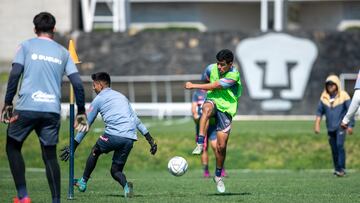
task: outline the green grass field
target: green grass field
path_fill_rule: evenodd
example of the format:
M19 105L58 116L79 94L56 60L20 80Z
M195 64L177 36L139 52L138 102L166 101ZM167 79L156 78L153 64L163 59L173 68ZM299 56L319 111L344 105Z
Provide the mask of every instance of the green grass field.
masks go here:
M190 154L194 146L194 126L191 120L178 119L160 122L155 120L144 119L152 134L157 140L159 147L158 153L154 156L150 156L148 144L141 136L131 152L124 171L130 181L134 182L135 192L135 197L127 202L278 202L360 202L360 170L359 150L360 142L360 128L356 127L354 135L348 137L346 143L348 176L341 178L332 177L332 165L329 144L328 146L325 126L322 126L322 134L314 135L312 131L313 121L238 121L234 123L228 146L226 165L230 176L224 180L228 191L223 195L217 194L215 185L212 180L202 178L200 159ZM110 176L111 154L101 156L88 185L88 190L84 193L75 192L76 202L125 202L121 188ZM39 144L35 135L31 135L24 144L23 151L25 161L28 169L26 174L29 193L34 203L45 202L50 202L50 195L42 162ZM5 149L5 125L1 125L0 130L3 135L0 139L0 202L10 202L16 193L8 165ZM75 159L75 177L81 176L88 153L104 127L101 122L96 122L87 136L77 150ZM189 170L183 177L173 177L167 171L167 161L174 155L184 156L189 164ZM60 163L62 171L62 199L66 202L68 186L68 163ZM68 143L68 124L63 122L58 150ZM214 171L214 158L211 153L210 160L210 170Z

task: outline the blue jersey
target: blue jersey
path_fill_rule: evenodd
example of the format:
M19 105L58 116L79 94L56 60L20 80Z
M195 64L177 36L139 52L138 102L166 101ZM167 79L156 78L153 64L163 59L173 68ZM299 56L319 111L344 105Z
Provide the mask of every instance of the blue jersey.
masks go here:
M100 113L105 124L105 133L110 135L123 137L135 140L137 140L136 129L140 131L142 135L144 135L149 132L137 116L130 104L127 98L122 94L109 88L105 88L95 97L90 106L87 112L87 118L89 123L92 124L96 117L98 113ZM76 142L80 143L86 133L78 133L75 138Z
M19 96L15 109L20 110L25 110L45 112L51 112L60 114L61 84L64 73L68 76L74 73L78 72L76 67L72 60L68 51L62 46L49 38L39 37L25 41L18 47L15 58L12 62L22 65L24 68L22 75L22 80L19 92Z

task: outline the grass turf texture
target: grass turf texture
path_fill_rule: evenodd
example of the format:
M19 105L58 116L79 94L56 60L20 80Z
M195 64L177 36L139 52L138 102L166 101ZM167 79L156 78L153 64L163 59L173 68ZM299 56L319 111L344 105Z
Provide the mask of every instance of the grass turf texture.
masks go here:
M332 176L332 164L329 146L327 142L326 129L322 124L322 134L314 135L312 131L313 121L239 121L234 123L228 146L226 164L230 177L225 180L227 191L225 195L217 194L215 184L209 179L203 179L201 170L200 158L190 154L194 146L194 126L191 120L179 120L157 121L143 119L144 123L148 124L151 133L156 139L159 145L159 150L156 156L151 156L145 139L139 136L139 140L134 146L124 170L129 180L134 182L135 192L135 197L131 202L206 202L210 201L237 202L353 202L360 201L358 190L360 183L359 161L360 128L355 128L355 134L347 137L346 145L347 155L347 167L355 170L351 170L346 178L336 178ZM100 157L96 168L89 183L86 193L75 192L76 202L107 202L124 201L122 189L110 176L111 154ZM8 166L5 150L5 136L1 136L0 143L2 153L0 153L0 202L9 202L16 193ZM50 202L50 193L44 172L29 170L27 174L29 192L34 202ZM87 136L76 152L75 163L75 177L81 176L88 155L92 146L102 131L103 126L102 122L96 122ZM43 168L38 141L35 135L31 135L26 141L23 148L24 159L28 168ZM176 155L183 156L189 162L189 171L182 177L173 177L166 171L168 159ZM62 199L66 200L68 183L68 163L60 163L62 171ZM58 149L68 143L68 125L66 121L62 126ZM212 175L214 170L214 159L211 152L210 159L210 168ZM5 125L1 125L0 131L5 135ZM280 169L270 171L265 169ZM240 169L253 169L248 171Z

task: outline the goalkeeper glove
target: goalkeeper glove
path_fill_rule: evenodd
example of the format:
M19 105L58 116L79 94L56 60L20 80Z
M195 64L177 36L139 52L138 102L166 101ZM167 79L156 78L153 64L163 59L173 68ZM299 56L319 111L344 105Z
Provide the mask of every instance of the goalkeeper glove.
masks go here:
M65 162L69 159L70 155L70 146L66 146L60 150L61 153L59 157L60 157L61 161L65 161ZM74 153L76 149L79 144L75 139L74 142Z
M151 146L150 151L151 154L154 155L156 154L157 150L157 145L153 138L151 136L149 132L144 135L146 139L150 145Z
M87 121L87 118L85 113L80 113L76 115L75 123L74 126L77 131L82 132L87 132L89 129L89 125Z
M13 106L11 105L5 104L2 110L1 115L1 122L3 122L7 124L10 123L11 119L13 115Z

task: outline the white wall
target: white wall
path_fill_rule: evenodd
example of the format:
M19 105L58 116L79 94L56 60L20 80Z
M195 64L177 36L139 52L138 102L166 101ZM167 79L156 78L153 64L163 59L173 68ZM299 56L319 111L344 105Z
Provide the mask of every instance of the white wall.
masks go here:
M344 17L343 2L310 2L308 3L301 3L300 22L301 29L310 30L335 30L340 22Z
M6 62L11 61L14 56L15 50L17 45L22 41L36 36L33 31L34 27L32 21L34 16L42 11L46 11L52 13L55 17L57 22L56 26L57 32L67 32L71 30L71 0L1 0L0 7L0 26L1 30L0 35L0 61L2 64Z
M260 2L251 3L247 3L241 2L243 3L151 3L131 3L131 23L142 23L183 22L202 23L207 29L207 31L229 30L255 31L259 30L260 22Z

